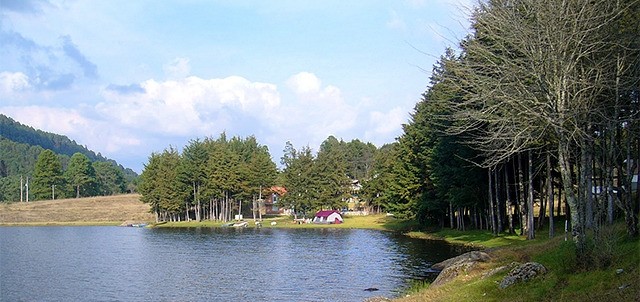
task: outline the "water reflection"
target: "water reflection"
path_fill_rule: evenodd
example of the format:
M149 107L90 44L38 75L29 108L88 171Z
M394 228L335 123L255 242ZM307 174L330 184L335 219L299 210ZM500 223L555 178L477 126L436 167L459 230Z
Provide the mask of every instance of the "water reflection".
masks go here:
M40 301L83 300L136 301L160 300L183 301L360 301L373 295L394 296L412 279L422 279L430 276L429 265L463 252L459 248L440 241L419 240L392 233L367 230L325 229L187 228L146 229L107 227L40 227L36 228L0 228L0 301L36 300ZM363 291L371 287L379 288L377 292Z

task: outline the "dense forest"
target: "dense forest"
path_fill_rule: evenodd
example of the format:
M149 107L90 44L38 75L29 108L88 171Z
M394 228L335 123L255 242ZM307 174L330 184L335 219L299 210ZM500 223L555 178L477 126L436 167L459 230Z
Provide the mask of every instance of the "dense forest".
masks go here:
M404 132L394 143L379 148L356 140L348 143L329 137L315 154L308 146L297 150L289 142L285 146L281 172L277 173L265 147L258 145L253 137L246 139L221 137L192 142L182 154L171 148L160 154L153 154L143 173L141 188L145 201L152 204L160 219L225 219L232 200L252 200L270 185L284 186L288 192L281 198L284 205L303 215L319 209L344 209L346 201L355 194L350 189L356 179L363 187L357 194L370 210L376 208L391 212L398 218L415 219L426 225L464 229L470 228L489 229L495 234L519 232L531 240L542 225L550 224L548 236L554 237L554 222L561 218L576 244L578 259L588 263L590 253L606 240L603 230L616 219L625 220L628 236L638 236L638 211L640 197L637 191L638 165L640 158L640 0L554 1L524 0L513 1L491 0L478 2L471 15L471 33L460 42L458 50L448 49L435 65L426 90L403 128Z
M339 141L332 135L324 141L316 157L308 146L297 150L288 142L281 162L284 168L279 172L266 146L259 144L254 136L245 138L235 137L228 139L224 132L217 138L206 138L202 140L193 140L183 148L182 154L172 146L160 153L152 153L142 174L139 188L143 201L149 203L159 220L201 220L206 219L226 221L232 219L232 214L254 212L262 197L268 194L273 186L278 185L286 188L286 192L277 206L292 210L294 214L308 215L319 209L342 209L346 207L345 200L353 194L353 185L355 180L368 178L373 166L373 157L376 149L374 145L355 140L349 142Z
M135 185L138 176L134 171L125 168L115 162L79 145L65 136L49 133L23 125L6 116L0 114L0 201L8 202L58 198L117 194L135 190ZM31 186L27 196L26 186Z

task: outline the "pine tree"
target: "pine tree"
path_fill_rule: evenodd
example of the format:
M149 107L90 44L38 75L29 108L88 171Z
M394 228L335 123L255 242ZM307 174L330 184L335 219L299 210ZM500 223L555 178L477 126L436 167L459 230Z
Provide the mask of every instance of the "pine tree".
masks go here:
M35 200L52 199L53 197L53 190L58 190L54 188L62 188L64 183L62 175L62 167L60 161L54 152L48 149L41 152L36 162L33 175L30 184L30 192Z
M118 194L125 192L126 185L122 171L113 164L109 162L100 161L98 162L94 162L92 166L95 172L96 188L95 194L104 195L104 196Z
M78 198L82 196L90 196L93 194L95 183L95 171L88 157L81 153L74 153L70 160L67 169L64 174L67 182L75 193L75 197Z

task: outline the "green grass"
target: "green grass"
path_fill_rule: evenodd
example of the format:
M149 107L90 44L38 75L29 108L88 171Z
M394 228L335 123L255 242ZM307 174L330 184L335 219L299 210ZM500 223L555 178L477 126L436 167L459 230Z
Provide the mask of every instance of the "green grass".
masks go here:
M356 216L350 217L348 216L344 218L344 223L338 224L315 224L311 223L307 224L301 224L295 223L291 217L285 216L280 216L264 218L262 222L262 227L267 228L332 228L361 229L394 230L393 227L388 227L389 222L391 219L383 215L369 215L367 216ZM168 222L161 225L157 225L157 227L220 227L225 223L221 222L205 221L200 222L194 221L184 221L182 222ZM244 219L249 223L248 227L255 227L254 219ZM276 223L275 225L271 225L272 221Z
M513 235L505 235L495 236L490 231L484 230L478 230L460 231L447 229L434 232L423 232L415 231L407 232L406 235L416 238L431 239L441 239L456 244L461 244L478 247L479 248L488 248L517 245L526 241L523 236Z
M575 246L571 240L565 241L562 235L549 240L543 235L534 240L525 240L516 236L493 236L488 232L474 231L470 232L442 231L426 236L431 237L442 238L449 241L487 247L498 247L490 250L492 261L480 264L478 269L458 278L451 283L438 287L428 287L407 297L399 298L400 302L421 301L621 301L640 301L640 242L638 238L630 239L626 236L623 223L619 223L609 230L612 235L609 239L613 249L609 265L596 265L603 244L594 247L594 266L582 267L578 265L575 255ZM499 289L497 284L507 273L506 271L487 278L482 278L482 273L515 261L521 263L532 261L540 262L548 269L548 273L541 277L526 283L514 285L505 289ZM616 273L616 269L622 269L623 273Z

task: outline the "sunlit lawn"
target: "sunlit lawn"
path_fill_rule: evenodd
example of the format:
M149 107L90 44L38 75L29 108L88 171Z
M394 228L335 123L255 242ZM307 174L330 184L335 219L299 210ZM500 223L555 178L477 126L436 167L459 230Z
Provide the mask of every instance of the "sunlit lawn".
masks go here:
M388 227L389 218L384 215L370 215L366 216L346 216L344 219L344 223L338 224L326 224L304 223L300 224L295 222L292 217L286 216L266 217L262 219L261 224L262 228L348 228L387 230L391 230L393 229ZM162 227L219 227L223 226L223 222L204 221L200 222L194 221L170 222L157 226ZM248 222L248 227L257 227L253 218L243 220ZM275 222L275 226L271 224Z
M118 225L126 221L146 222L154 220L154 216L149 211L149 205L139 201L140 195L134 194L127 194L123 195L106 196L72 199L48 200L0 204L0 225Z

